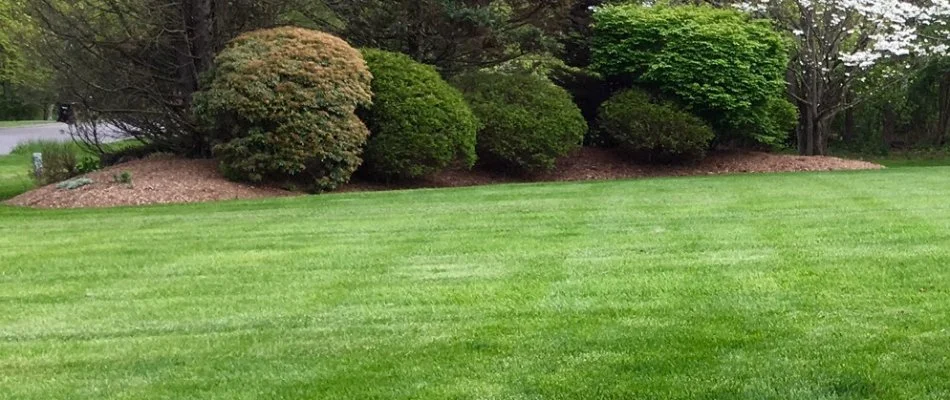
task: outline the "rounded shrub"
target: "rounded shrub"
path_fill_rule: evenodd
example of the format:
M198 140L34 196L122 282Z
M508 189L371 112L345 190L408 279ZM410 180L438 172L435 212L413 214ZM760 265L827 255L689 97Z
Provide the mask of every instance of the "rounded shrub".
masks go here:
M477 121L459 91L444 81L434 68L414 61L406 55L378 50L363 50L363 55L372 74L373 105L359 113L372 132L364 154L364 164L362 169L372 176L381 179L409 179L418 178L438 171L456 162L470 168L476 160L475 148Z
M598 118L598 127L603 134L634 155L650 161L658 161L662 162L702 158L714 137L712 129L701 119L670 104L653 104L649 95L636 89L630 89L621 92L612 97L601 106Z
M360 53L338 37L305 29L284 27L246 33L233 40L216 58L213 70L206 76L202 90L195 95L193 108L198 121L210 134L215 156L220 160L222 169L229 178L250 181L303 179L317 191L330 190L345 182L361 163L361 153L369 132L354 114L358 106L371 104L371 75Z
M573 102L570 94L543 77L527 74L506 74L494 72L478 72L457 77L455 83L461 90L480 123L476 146L479 158L489 162L531 173L553 169L558 158L579 147L588 129L586 122L579 108Z
M592 42L592 69L608 79L657 89L709 122L715 128L719 142L748 141L771 144L784 140L789 132L779 128L786 125L787 115L776 102L787 85L786 75L789 58L788 43L782 35L774 30L770 21L753 19L741 11L700 6L642 6L630 2L599 7L594 14Z

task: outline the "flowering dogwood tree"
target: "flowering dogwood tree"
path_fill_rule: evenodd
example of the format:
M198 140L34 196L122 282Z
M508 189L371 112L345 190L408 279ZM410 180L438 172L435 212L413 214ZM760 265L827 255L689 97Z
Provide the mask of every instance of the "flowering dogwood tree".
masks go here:
M769 17L795 36L797 47L789 71L789 94L797 100L801 121L798 130L798 147L802 155L821 155L826 153L830 122L840 112L856 104L847 95L852 84L861 79L870 68L884 61L900 64L909 69L911 57L943 55L948 51L948 18L950 14L950 0L747 0L735 6L750 13Z

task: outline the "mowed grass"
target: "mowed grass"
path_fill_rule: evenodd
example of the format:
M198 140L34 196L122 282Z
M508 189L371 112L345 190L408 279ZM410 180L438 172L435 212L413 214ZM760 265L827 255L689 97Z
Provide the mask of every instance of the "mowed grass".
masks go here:
M10 155L0 156L0 201L14 197L35 187L35 183L31 178L31 172L32 156L28 154L12 154Z
M36 152L42 153L44 144L59 144L59 142L46 140L21 142L12 150L11 154L0 156L0 201L7 200L32 189L36 187L36 183L32 178L32 154ZM75 142L68 142L67 146L71 147L77 155L77 160L86 157L94 157L94 153ZM117 150L138 145L132 141L122 141L105 145L105 149Z
M950 168L937 167L842 173L753 175L561 184L510 185L474 188L333 195L251 202L77 211L39 211L0 207L0 399L947 399L950 389Z

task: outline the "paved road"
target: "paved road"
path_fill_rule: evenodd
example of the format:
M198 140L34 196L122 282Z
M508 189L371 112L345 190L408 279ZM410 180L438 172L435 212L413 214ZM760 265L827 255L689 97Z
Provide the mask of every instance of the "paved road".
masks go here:
M67 141L72 138L66 133L67 125L62 123L51 123L49 124L35 125L13 128L0 128L0 155L6 155L19 143L34 140L58 140ZM109 138L104 141L111 141Z
M19 143L28 141L41 139L48 140L70 140L69 134L63 133L66 129L67 125L62 123L51 123L49 124L35 125L13 128L0 128L0 155L6 155Z

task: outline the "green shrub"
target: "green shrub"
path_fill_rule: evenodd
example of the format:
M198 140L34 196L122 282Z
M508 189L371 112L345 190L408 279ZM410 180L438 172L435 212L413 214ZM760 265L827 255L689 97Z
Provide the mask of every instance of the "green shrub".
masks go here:
M789 132L785 128L790 120L786 106L776 106L786 85L785 76L789 59L788 44L781 35L774 31L768 21L755 20L735 10L690 6L668 7L661 6L647 7L629 4L600 7L594 15L592 54L592 69L609 78L658 89L685 105L689 110L709 121L719 134L719 141L752 140L771 145L784 140Z
M406 55L378 50L364 50L363 55L372 74L373 105L360 114L369 128L371 135L364 154L364 170L374 177L385 179L409 179L418 178L438 171L457 161L468 168L474 164L477 121L459 91L445 82L434 68L414 61Z
M46 185L67 180L82 174L79 168L79 157L80 149L74 143L46 140L39 140L18 144L10 153L20 155L30 155L34 153L41 153L43 167L40 175L30 174L38 185Z
M799 118L798 108L792 103L784 98L784 94L778 94L769 98L764 106L755 110L762 115L756 116L755 121L760 121L757 130L755 126L749 127L749 132L760 136L753 137L757 142L769 145L775 147L783 146L788 140L792 131L798 126Z
M132 185L132 174L127 171L122 171L121 173L117 173L113 174L113 182L117 184L121 184Z
M100 158L95 156L87 155L79 160L76 167L79 174L85 174L90 173L100 169L101 167Z
M454 82L462 91L480 122L477 143L478 157L488 162L517 169L523 172L540 172L552 169L557 159L579 147L587 130L587 125L580 111L566 91L544 78L527 74L509 74L481 72L459 76Z
M356 107L371 103L370 74L360 53L338 38L324 33L297 28L284 27L246 33L233 40L216 58L213 70L205 79L202 91L195 95L194 113L215 144L214 152L227 176L237 180L260 181L264 180L279 181L304 179L317 191L331 190L348 179L362 161L360 156L369 132L355 115Z
M653 104L648 94L635 89L619 92L601 106L598 119L598 126L602 133L636 156L651 161L672 161L702 158L714 136L712 129L701 119L670 104Z

